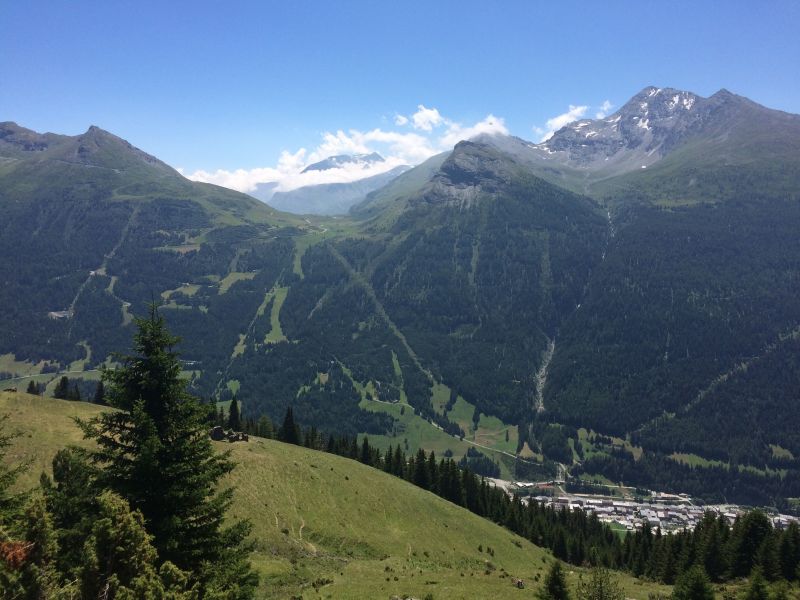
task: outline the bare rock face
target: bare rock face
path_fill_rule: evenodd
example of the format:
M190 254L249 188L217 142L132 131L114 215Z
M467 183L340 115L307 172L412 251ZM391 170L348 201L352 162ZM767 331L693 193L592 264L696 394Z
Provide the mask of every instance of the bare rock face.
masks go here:
M684 132L693 128L704 113L703 99L693 93L673 89L648 87L635 96L618 111L607 118L593 120L585 119L571 123L555 133L550 139L539 145L544 151L566 152L570 160L585 165L609 159L622 152L636 152L642 156L645 164L658 159L679 140Z
M492 195L505 188L511 180L513 175L520 167L513 157L498 153L494 148L478 143L466 141L457 144L450 156L444 162L424 191L412 204L442 204L453 205L468 209L482 196Z

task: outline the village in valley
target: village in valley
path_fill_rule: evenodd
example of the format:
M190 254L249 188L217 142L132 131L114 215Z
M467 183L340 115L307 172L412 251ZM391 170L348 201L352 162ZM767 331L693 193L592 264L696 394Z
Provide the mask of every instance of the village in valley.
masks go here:
M493 483L510 494L520 495L524 504L533 501L555 509L581 510L597 515L598 519L620 532L641 530L647 524L651 530L659 529L663 532L693 530L707 512L724 516L731 524L740 516L753 508L732 504L701 504L687 494L671 494L663 492L649 491L647 496L612 496L565 492L561 481L553 481L536 483L490 479ZM785 529L792 522L800 522L798 517L764 509L776 529Z

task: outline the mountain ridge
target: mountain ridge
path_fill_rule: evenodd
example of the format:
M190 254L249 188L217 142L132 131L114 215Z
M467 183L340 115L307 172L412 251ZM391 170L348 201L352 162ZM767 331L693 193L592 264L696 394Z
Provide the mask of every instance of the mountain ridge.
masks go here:
M649 86L609 118L570 124L542 145L508 136L478 136L398 176L351 209L351 216L328 220L285 216L247 196L191 182L151 164L116 140L92 129L79 142L45 137L51 151L86 146L85 161L120 160L108 170L41 160L40 139L4 125L15 146L0 163L0 251L13 259L0 265L3 280L0 349L9 370L69 369L71 363L96 368L126 338L131 314L142 314L154 296L162 298L167 322L183 338L194 393L226 400L236 393L247 415L280 418L291 400L305 426L327 427L392 443L434 444L438 451L464 452L466 438L494 453L508 477L552 477L556 460L569 465L572 448L590 453L592 473L628 481L677 490L697 484L670 455L680 452L746 466L759 483L737 488L742 471L713 472L716 493L739 493L746 503L784 503L791 486L775 479L774 472L800 473L796 400L779 389L795 344L774 341L800 324L800 208L800 117L768 109L723 90L709 98ZM747 413L755 430L746 444L736 419L718 417L726 402ZM579 437L579 429L634 442L641 461L595 438ZM699 396L725 372L746 395L726 384ZM513 459L515 451L542 459L535 465ZM754 368L739 372L735 367L757 356ZM67 317L47 317L74 305ZM649 152L653 163L636 164Z

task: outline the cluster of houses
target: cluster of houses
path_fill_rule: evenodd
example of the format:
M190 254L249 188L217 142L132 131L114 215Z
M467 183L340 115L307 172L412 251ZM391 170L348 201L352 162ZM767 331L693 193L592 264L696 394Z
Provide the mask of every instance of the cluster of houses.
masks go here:
M645 502L588 495L546 496L530 496L533 500L557 508L580 509L596 514L602 522L623 527L630 532L643 528L647 523L653 529L659 528L664 532L685 529L693 529L702 518L706 512L713 512L727 518L731 523L741 514L745 512L745 508L735 505L694 505L688 495L669 495L656 493L651 501ZM774 514L771 518L775 527L781 529L785 528L792 522L800 522L798 518L790 515Z

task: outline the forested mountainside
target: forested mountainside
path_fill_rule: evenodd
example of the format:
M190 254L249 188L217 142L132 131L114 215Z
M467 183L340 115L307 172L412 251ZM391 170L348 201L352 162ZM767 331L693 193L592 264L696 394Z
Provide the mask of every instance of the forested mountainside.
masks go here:
M671 89L646 88L612 116L572 123L539 145L504 136L480 136L403 174L356 206L350 219L295 219L241 194L186 180L162 163L99 129L74 137L35 134L9 123L0 127L0 239L3 311L0 315L0 371L24 385L23 374L45 384L56 371L86 378L129 338L131 314L142 314L151 299L160 300L170 328L183 338L182 358L196 394L224 401L237 394L246 414L279 418L291 403L303 425L350 434L367 433L379 444L400 443L464 455L468 447L482 446L508 475L543 474L560 462L611 480L745 502L780 503L800 493L794 484L799 471L797 342L800 329L800 117L770 110L723 90L708 99Z

